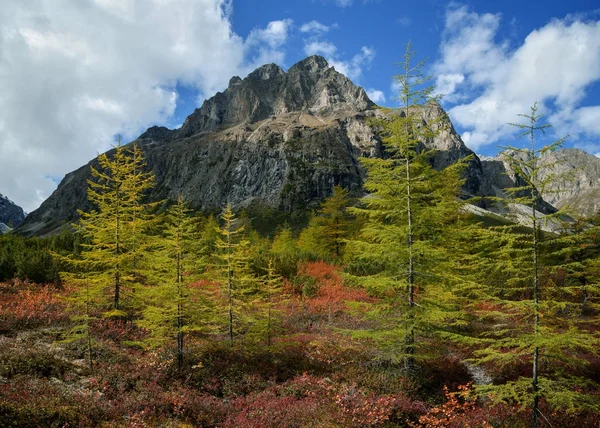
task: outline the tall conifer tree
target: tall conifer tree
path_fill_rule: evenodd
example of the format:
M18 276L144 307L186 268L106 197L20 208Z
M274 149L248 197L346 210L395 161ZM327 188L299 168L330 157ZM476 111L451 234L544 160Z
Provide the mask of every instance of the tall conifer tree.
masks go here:
M82 269L85 278L92 286L104 289L110 297L110 310L106 316L124 316L123 305L123 294L126 287L135 287L134 265L144 250L143 233L148 220L143 213L152 205L144 202L145 192L154 185L154 175L143 171L144 163L142 151L136 144L129 148L121 146L120 141L110 158L106 153L98 157L100 168L91 167L92 179L88 180L88 197L94 209L90 212L79 212L81 218L77 227L83 238L81 257L74 262Z
M154 176L150 173L143 172L144 158L140 148L134 145L130 148L122 147L119 140L111 156L106 153L98 156L99 168L91 167L92 178L88 180L88 198L94 208L89 212L79 211L80 220L75 226L81 237L81 251L78 255L60 257L72 270L64 276L79 286L72 298L71 306L78 314L75 318L80 322L73 329L67 340L85 339L90 366L92 366L92 341L90 325L97 315L103 312L105 317L122 317L127 315L123 305L125 287L135 287L134 266L145 249L143 242L143 232L149 221L144 212L152 205L144 202L144 193L153 186Z
M233 348L236 337L241 338L253 321L255 313L252 303L260 299L258 291L258 284L250 270L248 250L250 242L246 239L244 226L239 223L231 208L229 203L222 214L222 225L218 230L219 234L216 242L218 263L216 272L222 285L223 293L226 299L227 335L230 346Z
M460 318L450 284L440 269L447 264L448 253L444 236L450 229L448 225L457 221L461 215L459 199L463 162L439 172L433 169L429 161L432 154L421 143L433 137L440 124L424 124L421 115L422 109L428 108L428 103L435 102L434 86L427 86L432 77L421 74L424 62L413 63L414 53L409 42L402 65L403 72L394 78L400 87L401 108L387 112L389 119L380 123L383 129L385 154L383 158L362 159L368 173L364 188L371 194L362 200L363 207L350 210L366 220L358 240L352 241L349 248L351 270L364 276L361 281L371 290L382 298L383 303L375 308L373 314L378 322L378 330L366 333L390 350L393 356L403 359L406 371L413 371L416 358L425 358L429 355L424 341L419 342L418 337L429 337L436 332L448 329Z
M146 302L139 324L150 331L148 342L152 346L162 346L170 342L175 342L178 368L182 369L184 356L184 341L186 334L204 330L209 327L213 308L208 295L202 288L190 286L199 275L200 267L198 261L199 255L197 225L197 219L192 216L183 199L180 195L176 204L172 205L161 218L162 233L153 237L151 252L144 261L143 267L150 284L144 290Z
M567 253L557 242L566 243L569 237L549 230L560 228L562 211L544 215L539 212L543 202L541 196L546 193L557 176L552 173L541 174L542 169L552 170L554 165L547 162L547 154L557 149L564 142L563 138L540 148L536 147L537 135L551 126L540 122L537 103L531 107L530 113L521 115L527 122L514 125L523 131L520 136L529 138L529 148L507 147L504 157L515 176L516 186L506 190L509 207L520 212L526 220L526 225L514 224L480 229L478 238L473 240L474 245L479 247L479 269L489 302L496 310L483 315L498 326L484 334L482 341L484 348L477 351L475 361L505 368L528 361L531 365L531 378L522 376L504 384L483 386L481 390L501 400L514 400L532 408L532 427L539 427L541 417L540 400L545 399L552 407L570 411L593 406L589 397L582 393L586 381L567 375L567 368L579 365L578 351L596 353L594 348L599 343L596 336L579 327L572 311L568 310L568 294L573 291L558 287L551 274ZM552 257L552 247L559 250Z

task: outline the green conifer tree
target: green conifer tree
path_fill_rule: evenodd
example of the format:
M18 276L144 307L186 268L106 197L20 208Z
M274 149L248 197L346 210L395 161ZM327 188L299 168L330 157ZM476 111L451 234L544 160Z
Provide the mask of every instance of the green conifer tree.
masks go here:
M578 363L577 352L594 352L599 339L580 327L568 309L568 295L574 289L558 288L550 273L558 266L552 266L552 247L560 249L553 257L559 261L568 251L555 244L569 238L550 231L559 227L563 210L541 216L539 210L542 203L541 195L546 193L557 176L551 173L541 174L541 169L552 170L553 166L546 161L546 154L557 149L564 142L563 138L541 148L536 147L536 136L551 126L539 123L541 116L535 103L528 114L518 115L526 119L525 124L515 124L529 140L530 146L525 148L507 147L505 158L516 177L516 186L506 190L508 204L514 210L519 210L526 219L526 225L515 224L490 227L479 231L479 238L473 240L474 246L478 246L480 259L477 265L488 294L488 300L495 310L483 315L498 326L484 334L482 341L485 347L476 352L475 362L503 367L530 361L532 377L520 377L500 385L490 385L479 388L499 400L513 400L532 409L532 427L539 427L541 416L540 399L544 398L551 407L569 411L593 406L588 395L580 393L587 381L566 374Z
M322 231L324 244L330 255L337 259L342 257L350 222L349 216L346 209L350 204L349 192L340 186L334 186L332 195L323 202L315 219L317 226L320 226Z
M282 279L275 271L272 260L269 261L266 273L260 280L263 312L259 327L259 331L263 331L266 340L267 352L271 352L273 336L282 330L279 322L281 313L277 308L277 305L281 300L283 296L283 283Z
M71 299L71 308L76 314L74 318L81 322L76 324L66 340L76 340L85 338L90 365L92 367L92 339L89 326L100 312L106 317L122 317L127 316L123 303L125 288L131 289L137 286L135 282L135 263L144 251L143 234L145 227L150 221L143 213L153 205L144 202L144 193L153 186L154 176L150 173L143 172L144 162L141 149L134 144L131 148L121 147L120 140L111 155L105 153L98 157L100 168L91 167L92 179L88 180L88 198L94 208L89 212L79 211L80 219L75 226L81 238L81 253L68 256L54 254L68 266L70 271L63 275L77 287Z
M362 199L362 207L350 210L365 222L359 238L349 243L349 267L355 273L363 275L362 281L370 291L381 298L382 304L376 306L372 314L378 322L378 329L364 334L375 339L391 352L391 356L403 360L406 371L413 371L416 358L423 359L430 356L425 339L419 342L418 337L426 338L447 330L461 319L449 275L443 270L448 268L451 251L447 246L451 225L460 221L462 203L459 199L463 162L442 171L433 170L429 160L432 153L423 148L421 143L434 136L440 124L423 124L421 112L433 99L434 86L426 86L431 77L422 75L423 61L413 65L413 52L409 43L402 63L403 73L395 77L400 89L401 108L388 112L389 119L380 123L383 129L385 154L383 158L362 159L367 171L367 179L364 186L370 195Z
M222 225L218 230L219 234L216 242L218 263L216 272L210 272L211 277L218 276L221 283L226 301L227 335L230 347L233 348L236 337L240 340L254 322L256 310L254 303L260 299L258 291L258 284L249 266L249 242L246 238L244 226L238 223L229 203L222 214Z
M110 158L106 153L98 157L100 169L92 168L92 179L88 181L88 198L95 208L90 212L79 212L81 218L77 226L79 232L86 241L82 246L81 258L71 260L83 274L84 280L89 282L91 286L110 290L111 309L105 316L125 316L123 309L123 299L124 287L135 287L134 269L136 261L144 251L143 234L145 226L150 221L142 214L152 205L144 202L144 193L154 185L154 175L143 171L143 155L140 148L136 145L129 149L118 144Z
M273 267L278 274L289 279L297 274L298 264L301 258L301 253L290 227L286 224L275 236L271 245L271 256Z
M202 288L190 286L199 275L198 252L197 220L193 216L180 195L176 204L172 205L161 218L163 232L154 237L149 253L142 264L150 285L143 290L146 302L139 324L149 330L149 337L146 342L153 346L163 346L172 341L176 343L177 368L182 369L184 357L184 338L186 334L208 329L211 319L212 307L209 297Z

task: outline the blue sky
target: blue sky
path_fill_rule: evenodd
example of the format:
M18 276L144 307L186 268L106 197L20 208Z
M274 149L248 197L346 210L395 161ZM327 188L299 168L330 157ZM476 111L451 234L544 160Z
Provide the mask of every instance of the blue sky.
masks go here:
M395 106L392 79L409 39L418 58L429 58L428 66L445 98L443 105L466 144L479 154L494 155L500 145L514 144L514 130L506 126L535 101L539 101L546 120L554 125L554 136L571 135L566 145L600 154L600 3L589 0L514 1L510 0L449 2L437 0L408 1L388 0L297 0L293 1L207 0L7 0L0 15L0 73L3 85L0 95L0 191L31 212L53 191L64 175L110 147L117 133L131 140L152 125L178 126L204 99L225 88L232 74L243 76L264 63L274 62L286 69L309 54L321 54L334 66L366 89L378 105Z

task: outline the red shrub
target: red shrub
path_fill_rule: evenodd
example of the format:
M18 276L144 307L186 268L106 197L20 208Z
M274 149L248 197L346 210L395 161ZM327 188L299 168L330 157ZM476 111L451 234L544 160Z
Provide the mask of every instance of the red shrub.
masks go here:
M316 289L313 295L307 299L308 306L311 311L318 314L326 314L329 318L343 311L346 307L346 301L372 301L373 299L369 297L364 289L353 288L345 286L339 267L321 261L305 263L299 267L299 275L316 281Z
M12 286L7 286L0 288L0 332L8 332L21 329L28 329L53 325L59 322L63 322L68 320L68 316L64 313L64 306L61 301L59 293L56 289L30 284L23 282L17 282Z
M137 326L133 323L122 320L110 319L100 319L91 323L91 333L95 338L103 340L109 340L118 343L126 341L139 341L145 338L148 331Z

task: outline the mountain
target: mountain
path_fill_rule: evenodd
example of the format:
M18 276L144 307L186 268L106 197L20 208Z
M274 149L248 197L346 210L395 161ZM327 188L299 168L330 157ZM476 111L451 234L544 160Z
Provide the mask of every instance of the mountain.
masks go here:
M155 200L167 198L174 200L180 192L194 209L217 212L228 202L236 209L244 208L260 217L265 212L284 213L287 219L317 206L320 201L331 194L334 185L341 185L357 196L361 195L364 171L359 161L360 156L382 156L381 141L370 120L390 113L378 108L368 97L365 91L333 68L321 56L310 56L285 71L275 64L264 65L243 78L231 77L228 88L207 100L187 118L181 128L173 130L162 127L151 127L134 141L144 151L148 167L156 175L156 185L149 197ZM472 156L466 172L465 197L495 195L516 182L507 173L501 160L482 161L464 144L440 105L433 103L421 108L414 108L408 113L420 116L422 121L440 130L436 137L423 143L424 148L437 149L431 163L439 170L467 156ZM24 235L43 235L55 232L64 224L76 219L77 208L87 210L91 208L87 200L86 191L91 165L98 166L95 160L66 175L56 190L40 207L29 215L19 229ZM555 208L545 203L538 208L547 213ZM481 209L493 208L484 200L480 204Z
M16 227L20 225L23 221L25 217L25 214L22 208L18 206L7 197L0 194L0 234L10 231L12 227Z
M546 192L541 194L543 201L540 211L544 212L567 207L570 214L576 216L580 215L587 216L597 213L600 208L600 159L579 149L565 148L544 154L539 161L542 166L539 173L539 179L544 180L552 176L549 187ZM483 158L482 163L484 176L491 184L491 191L497 196L504 196L502 189L520 184L519 179L511 169L507 160L512 154L504 152L492 158Z

